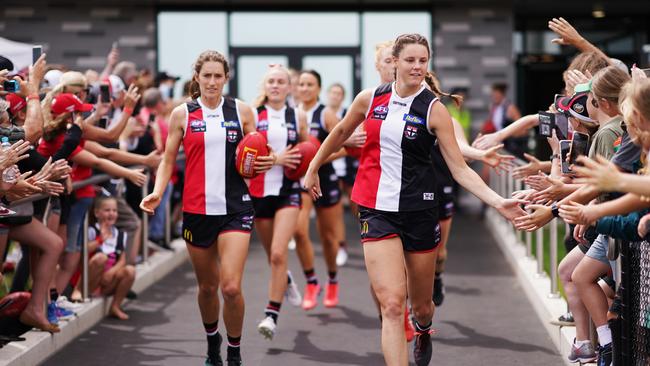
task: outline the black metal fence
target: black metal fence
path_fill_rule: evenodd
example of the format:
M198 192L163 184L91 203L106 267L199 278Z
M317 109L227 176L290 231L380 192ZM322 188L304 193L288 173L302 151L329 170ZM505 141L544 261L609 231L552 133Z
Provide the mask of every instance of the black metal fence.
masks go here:
M647 240L642 242L623 243L621 250L621 289L622 303L621 326L621 344L620 355L621 365L640 366L650 365L650 244Z

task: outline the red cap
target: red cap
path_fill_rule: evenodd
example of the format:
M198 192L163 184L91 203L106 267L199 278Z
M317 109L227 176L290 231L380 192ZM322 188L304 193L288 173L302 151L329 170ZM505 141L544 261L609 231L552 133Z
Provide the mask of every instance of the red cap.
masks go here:
M5 96L5 100L10 104L9 111L12 116L15 116L15 114L25 108L27 104L26 100L14 93L10 93Z
M51 105L51 111L54 115L58 115L67 112L88 112L93 110L93 105L91 104L83 103L76 95L68 93L63 93L56 96Z

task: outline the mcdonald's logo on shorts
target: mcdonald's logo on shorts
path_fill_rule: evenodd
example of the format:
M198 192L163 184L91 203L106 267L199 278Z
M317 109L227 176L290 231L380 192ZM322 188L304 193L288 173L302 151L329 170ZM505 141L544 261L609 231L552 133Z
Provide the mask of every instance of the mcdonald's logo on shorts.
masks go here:
M192 242L192 234L190 230L188 229L184 229L183 234L183 238L188 241L191 242Z
M369 227L368 223L367 221L363 221L361 224L361 235L364 235L368 233Z

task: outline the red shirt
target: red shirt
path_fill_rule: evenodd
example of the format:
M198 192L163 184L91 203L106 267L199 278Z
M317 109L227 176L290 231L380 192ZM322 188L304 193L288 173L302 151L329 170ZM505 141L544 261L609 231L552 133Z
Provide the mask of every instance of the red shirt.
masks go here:
M41 140L37 149L38 152L45 157L49 157L59 150L63 143L65 137L65 133L60 134L50 141ZM73 182L81 181L90 178L92 175L92 168L84 166L75 163L72 166L72 172L71 177ZM80 188L75 191L75 196L78 198L95 198L95 192L92 184L84 187ZM80 152L84 150L85 141L82 137L79 144L69 157L69 160Z

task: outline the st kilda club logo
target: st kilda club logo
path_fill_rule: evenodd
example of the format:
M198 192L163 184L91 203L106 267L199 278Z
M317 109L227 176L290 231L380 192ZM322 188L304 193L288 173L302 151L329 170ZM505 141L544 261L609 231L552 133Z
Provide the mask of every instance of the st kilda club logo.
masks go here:
M416 138L417 136L417 127L409 125L406 125L404 132L404 136L408 139L412 140Z
M238 137L238 131L236 130L228 130L227 133L227 140L232 143L236 142Z

